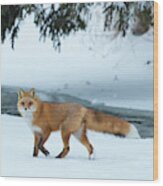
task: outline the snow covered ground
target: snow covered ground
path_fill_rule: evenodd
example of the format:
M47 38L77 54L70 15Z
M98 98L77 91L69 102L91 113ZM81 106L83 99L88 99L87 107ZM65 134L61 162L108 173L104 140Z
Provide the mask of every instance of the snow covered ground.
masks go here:
M62 143L59 131L52 134L45 146L48 148L51 154L49 157L45 157L40 153L38 158L32 158L33 144L33 137L30 130L22 118L14 116L2 115L1 119L2 123L1 128L2 126L1 136L2 140L1 147L1 175L6 176L38 177L70 178L85 178L108 179L123 179L146 180L153 180L153 138L143 139L125 139L106 134L92 132L90 131L88 135L96 151L96 156L95 160L88 160L88 155L86 150L75 138L71 138L70 152L65 159L57 159L53 158L62 150Z

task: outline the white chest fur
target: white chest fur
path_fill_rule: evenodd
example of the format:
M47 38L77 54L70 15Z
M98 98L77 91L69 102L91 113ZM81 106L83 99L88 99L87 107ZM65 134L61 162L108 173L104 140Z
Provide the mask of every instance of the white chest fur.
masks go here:
M27 113L23 113L22 115L25 121L26 122L33 133L42 133L42 132L41 128L35 125L34 126L32 122L33 120L33 116L32 112L25 112Z

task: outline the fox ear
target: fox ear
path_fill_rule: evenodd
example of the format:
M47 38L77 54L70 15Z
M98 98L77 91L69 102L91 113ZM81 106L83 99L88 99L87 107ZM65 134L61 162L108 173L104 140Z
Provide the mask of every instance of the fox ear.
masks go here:
M21 99L23 97L25 92L23 91L25 90L20 89L18 93L18 99Z
M30 96L34 98L36 93L34 88L32 88L29 92Z

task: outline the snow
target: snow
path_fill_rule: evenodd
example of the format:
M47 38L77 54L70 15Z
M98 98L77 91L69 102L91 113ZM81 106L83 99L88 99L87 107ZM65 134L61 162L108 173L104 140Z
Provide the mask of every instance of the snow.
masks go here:
M90 24L85 32L80 32L71 35L63 40L60 53L54 50L52 43L48 38L45 43L39 41L39 31L32 22L31 16L24 22L23 22L15 44L15 50L11 50L9 37L1 47L1 52L2 86L6 84L9 89L25 87L29 89L33 87L42 92L41 98L45 99L49 99L49 95L62 93L89 101L97 107L99 105L148 110L153 111L153 31L152 29L147 33L140 37L134 36L129 32L125 38L123 38L115 33L103 31L103 17L101 13L101 9L94 8L94 15ZM1 175L6 176L37 177L70 178L120 179L143 180L153 180L153 138L139 139L133 139L121 138L106 134L88 131L88 136L95 149L95 160L89 160L87 150L73 136L71 139L70 152L65 159L56 159L55 157L62 149L62 142L60 132L52 133L49 139L45 145L50 152L50 156L46 157L40 153L38 158L33 158L33 135L29 127L22 118L14 116L3 114L1 118L1 163ZM146 122L142 132L147 133L150 125Z
M101 103L112 106L153 110L153 31L151 30L143 36L138 37L134 36L129 33L125 38L118 36L113 39L114 34L107 32L102 32L101 27L98 23L102 20L98 11L96 16L94 16L94 20L86 32L79 32L76 34L70 36L62 41L61 52L59 53L52 48L52 43L47 39L45 43L38 41L39 33L35 26L32 23L32 17L28 18L25 23L21 25L21 29L15 44L15 50L10 49L10 39L6 40L4 45L2 45L1 60L2 58L2 85L7 85L11 86L41 89L45 91L56 91L68 94L88 100L92 102ZM152 61L148 66L147 61Z
M33 145L33 137L31 132L27 125L22 118L14 116L2 115L1 120L2 126L1 136L2 140L1 147L1 174L4 176L38 177L70 178L85 178L108 179L121 179L144 180L153 180L153 138L143 139L135 139L119 138L111 135L93 132L89 131L88 134L90 140L95 148L96 154L95 160L89 160L88 155L86 150L75 138L71 138L70 152L65 159L57 159L53 158L62 150L62 142L59 132L53 133L45 145L51 154L49 157L45 157L40 153L38 158L32 157Z
M31 16L21 26L20 32L15 44L15 50L10 49L10 39L9 37L1 47L2 75L2 85L6 85L10 87L20 87L35 88L40 90L45 93L52 93L57 92L57 94L63 93L87 100L96 105L116 106L117 107L153 110L153 32L152 30L140 37L135 37L129 33L125 38L119 36L115 37L111 32L103 32L102 29L101 13L95 9L96 14L93 19L86 32L79 32L63 40L62 43L61 53L58 53L53 49L51 41L48 40L44 43L38 41L39 36L38 31L32 23ZM95 149L95 160L89 160L87 151L73 136L71 139L70 152L65 159L57 159L53 158L62 150L62 143L59 131L50 135L50 138L45 145L50 152L50 157L45 157L40 153L38 158L32 157L33 149L33 135L27 124L19 117L6 115L2 115L1 119L2 125L1 140L1 175L6 176L39 177L70 178L85 178L110 179L153 180L153 138L139 139L134 139L120 138L106 134L88 131L89 138ZM46 99L46 94L41 95ZM148 60L150 62L147 66Z

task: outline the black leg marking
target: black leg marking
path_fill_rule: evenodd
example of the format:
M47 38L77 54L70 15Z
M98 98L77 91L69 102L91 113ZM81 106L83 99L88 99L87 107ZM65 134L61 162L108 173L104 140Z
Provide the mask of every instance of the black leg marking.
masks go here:
M67 148L64 148L60 154L55 157L56 158L63 158L65 156L65 152L67 155L67 153L70 149L70 147L65 147Z
M42 136L40 136L40 139L38 143L38 147L45 156L48 156L50 154L49 151L44 148L42 144L43 140Z
M38 156L37 155L37 147L34 147L33 156L34 157Z

